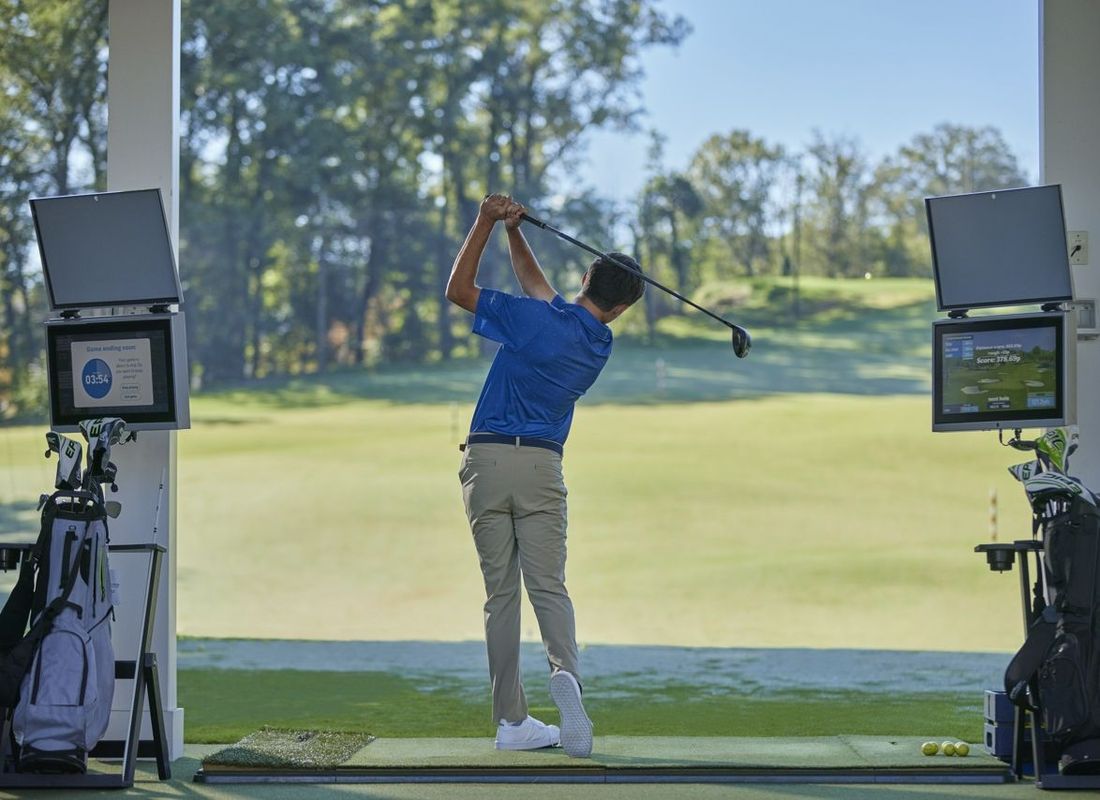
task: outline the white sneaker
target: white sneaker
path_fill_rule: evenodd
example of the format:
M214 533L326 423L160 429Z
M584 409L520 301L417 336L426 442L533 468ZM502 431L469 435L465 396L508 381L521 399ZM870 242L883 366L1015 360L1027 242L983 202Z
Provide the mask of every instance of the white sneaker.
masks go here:
M561 715L561 744L567 755L574 757L587 757L591 755L593 740L592 732L593 726L583 707L580 687L575 677L568 672L557 670L550 677L550 690L551 696Z
M503 750L529 750L555 746L559 745L560 733L558 726L545 724L528 715L519 725L513 725L503 720L499 723L495 743L496 749Z

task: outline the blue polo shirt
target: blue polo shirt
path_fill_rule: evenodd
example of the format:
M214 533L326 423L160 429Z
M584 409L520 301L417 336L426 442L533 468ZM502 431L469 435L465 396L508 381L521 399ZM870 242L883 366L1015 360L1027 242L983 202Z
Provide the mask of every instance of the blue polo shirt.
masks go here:
M501 344L491 365L473 415L470 431L545 438L564 445L570 429L575 403L595 381L610 355L612 347L612 331L582 306L569 303L557 295L549 302L482 288L473 325L473 332Z

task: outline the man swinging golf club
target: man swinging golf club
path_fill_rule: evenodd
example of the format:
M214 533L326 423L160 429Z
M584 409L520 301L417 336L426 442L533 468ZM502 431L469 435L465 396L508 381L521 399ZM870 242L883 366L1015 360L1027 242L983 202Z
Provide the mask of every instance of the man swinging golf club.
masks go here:
M445 296L474 315L473 332L499 343L474 412L459 474L466 508L486 588L484 615L497 748L510 751L561 745L569 756L588 757L592 748L592 725L582 705L573 607L565 585L567 512L561 459L576 401L594 383L612 351L612 335L608 325L641 297L645 288L636 262L618 253L610 255L636 269L638 274L598 258L584 275L581 291L570 304L551 287L520 230L524 207L500 193L486 197L452 268ZM538 621L551 672L549 691L561 715L561 729L530 717L520 674L520 582L521 574ZM476 280L481 256L497 221L505 222L512 266L525 298L477 286Z

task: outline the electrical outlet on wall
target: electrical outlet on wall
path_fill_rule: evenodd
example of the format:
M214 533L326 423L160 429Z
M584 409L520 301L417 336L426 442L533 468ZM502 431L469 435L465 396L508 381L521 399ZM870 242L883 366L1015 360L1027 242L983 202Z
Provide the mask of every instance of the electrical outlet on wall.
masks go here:
M1077 265L1088 265L1088 235L1087 231L1069 231L1067 235L1067 241L1070 264Z
M1100 333L1097 317L1097 302L1095 298L1076 298L1069 306L1076 311L1077 316L1076 321L1078 339L1096 339Z

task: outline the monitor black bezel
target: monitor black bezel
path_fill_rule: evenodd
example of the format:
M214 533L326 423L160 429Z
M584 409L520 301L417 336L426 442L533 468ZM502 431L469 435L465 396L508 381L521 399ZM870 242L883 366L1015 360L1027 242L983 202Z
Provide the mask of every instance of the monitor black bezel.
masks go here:
M143 425L174 426L179 425L179 413L177 393L173 341L172 320L170 316L103 321L95 320L51 321L47 326L47 358L51 416L51 424L55 429L77 426L81 420L93 417L121 417L132 428ZM145 331L157 328L164 336L166 354L167 387L169 408L166 412L135 411L135 407L96 408L90 411L63 415L60 404L61 392L57 382L59 374L56 360L56 340L59 335L69 335L83 331L92 332L96 338L108 338L113 334L121 332L130 333Z
M1061 184L1045 184L1037 186L1019 187L961 194L930 197L925 198L926 219L928 227L937 304L938 311L946 311L994 307L1007 307L1019 305L1037 305L1071 300L1073 295L1073 279L1069 264L1068 248L1066 238L1064 203ZM1058 198L1059 212L1062 222L1062 243L1070 286L1070 293L1065 295L1054 295L1042 297L1022 297L969 303L945 304L942 296L940 274L940 267L935 240L935 234L932 216L932 202L966 196L977 197L1048 189L1054 189Z
M52 196L29 199L40 259L51 310L61 310L131 306L149 306L182 303L182 291L174 249L171 244L171 238L160 188L139 189ZM155 193L165 236L169 243L168 250L176 290L174 296L122 299L117 302L69 303L57 303L44 247L38 216L37 204L86 197L99 197L146 193Z
M932 381L933 431L965 430L988 430L1039 427L1055 427L1073 423L1068 414L1069 375L1068 349L1071 345L1067 338L1068 326L1066 312L1041 312L1034 314L996 316L937 321L933 326ZM1055 328L1056 354L1056 400L1054 408L1006 412L989 412L948 414L943 411L943 336L948 334L1049 327Z

